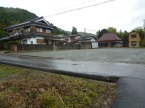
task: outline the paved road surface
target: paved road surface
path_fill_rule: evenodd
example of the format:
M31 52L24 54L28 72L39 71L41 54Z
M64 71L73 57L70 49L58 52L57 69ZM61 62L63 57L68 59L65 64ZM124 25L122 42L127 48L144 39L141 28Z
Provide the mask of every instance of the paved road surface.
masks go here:
M143 49L144 48L137 49L139 48L106 48L104 49L96 49L80 50L71 50L55 51L48 51L34 52L30 52L20 53L18 54L25 55L37 56L46 57L61 58L63 58L75 61L91 61L104 62L108 62L123 63L140 64L145 64L145 48Z
M144 62L140 62L139 61L144 53L140 50L136 49L138 51L132 50L134 56L136 52L142 52L142 54L137 54L140 56L135 60L138 60L139 64L134 64L136 63L136 62L135 62L131 64L129 63L133 60L128 60L127 63L117 63L117 61L113 62L102 62L99 59L98 62L91 60L93 61L73 61L64 59L58 60L60 59L54 59L47 57L49 56L43 57L36 57L36 55L31 56L21 55L11 54L13 55L4 54L6 55L1 54L0 57L0 62L3 63L19 66L24 67L36 69L45 71L58 73L62 74L71 75L82 77L90 78L98 80L113 82L117 81L118 86L117 91L117 95L112 106L112 108L144 108L145 106L145 101L144 103L145 97L145 67ZM118 50L120 54L120 51L117 48L116 52ZM121 50L124 51L124 50L125 49Z

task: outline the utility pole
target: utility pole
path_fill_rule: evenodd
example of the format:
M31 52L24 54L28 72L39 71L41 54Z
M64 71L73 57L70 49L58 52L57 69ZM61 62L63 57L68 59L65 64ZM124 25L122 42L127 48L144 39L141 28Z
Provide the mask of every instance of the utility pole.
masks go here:
M86 36L86 28L84 28L84 36Z
M143 20L144 22L143 28L144 30L144 42L145 40L145 19Z

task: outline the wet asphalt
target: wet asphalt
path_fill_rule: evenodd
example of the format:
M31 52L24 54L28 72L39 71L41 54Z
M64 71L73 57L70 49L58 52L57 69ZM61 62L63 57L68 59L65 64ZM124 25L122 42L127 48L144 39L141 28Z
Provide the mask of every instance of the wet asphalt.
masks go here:
M65 59L65 52L70 53L74 51L69 51L43 52L39 52L12 54L0 54L0 61L1 63L13 65L23 67L45 71L50 72L68 75L81 77L90 78L98 80L117 83L118 87L117 88L117 94L116 98L113 103L111 108L144 108L145 106L145 60L145 49L97 49L93 50L76 50L75 52L85 53L84 54L84 55L88 55L89 54L85 51L95 52L96 55L102 52L103 56L106 51L106 56L103 57L106 58L106 62L105 62L97 56L95 60L93 59L88 59L91 61L85 60L78 60L73 59L68 60L67 56ZM120 58L115 59L111 61L111 59L106 57L111 57L111 53L113 54L120 55ZM127 51L131 55L129 59L125 60L126 56L128 57L129 55L124 55ZM55 57L54 57L56 53L60 53L64 55L62 57L62 55ZM54 55L53 56L47 55L50 53L54 53ZM94 53L90 53L93 54L88 56L90 57L95 54ZM75 57L78 54L76 53ZM122 51L122 55L121 57L121 53ZM131 59L136 58L133 60ZM70 59L72 55L68 55L71 56ZM119 59L119 63L118 60Z

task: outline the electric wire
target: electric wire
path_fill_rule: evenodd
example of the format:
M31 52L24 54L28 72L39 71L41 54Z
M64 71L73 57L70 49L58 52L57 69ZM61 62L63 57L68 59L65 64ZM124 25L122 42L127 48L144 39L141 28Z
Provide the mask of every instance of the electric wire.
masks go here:
M91 1L83 2L83 3L76 4L68 7L62 8L61 9L57 9L58 10L50 11L50 12L47 12L47 13L52 13L57 11L64 10L64 9L68 9L80 5L86 4L91 2L94 2L98 0L91 0ZM44 14L43 12L42 14ZM46 12L45 12L46 13Z
M78 8L70 10L69 10L62 12L50 15L44 16L46 19L46 17L50 17L62 14L74 11L80 10L86 8L92 7L98 5L104 4L109 2L116 1L114 0L110 0L103 2L91 5Z

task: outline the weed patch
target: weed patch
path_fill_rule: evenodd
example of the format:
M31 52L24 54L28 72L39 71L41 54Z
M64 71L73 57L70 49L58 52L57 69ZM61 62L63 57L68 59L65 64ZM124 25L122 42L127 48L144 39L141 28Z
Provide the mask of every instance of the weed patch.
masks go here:
M8 66L0 65L0 72L3 76L1 78L5 79L0 81L0 106L1 108L8 107L12 107L33 108L93 108L110 108L111 104L115 97L116 93L116 86L117 85L104 82L89 79L73 77L68 76L49 73L33 70L27 69ZM8 80L7 79L7 78L17 74L19 76Z

